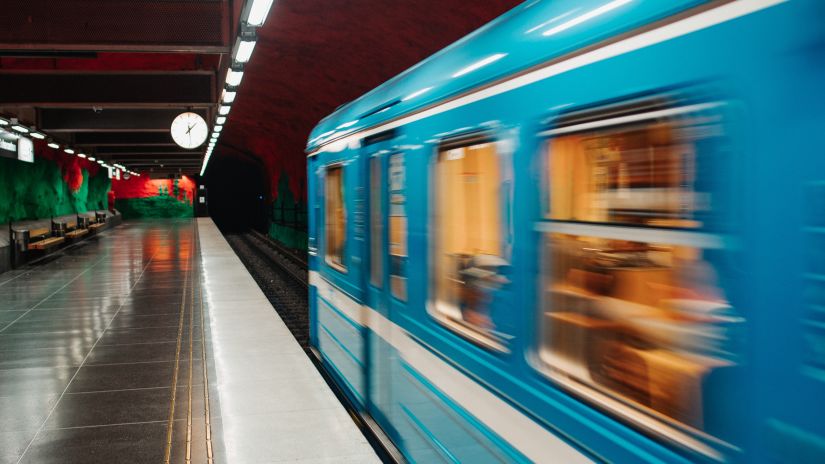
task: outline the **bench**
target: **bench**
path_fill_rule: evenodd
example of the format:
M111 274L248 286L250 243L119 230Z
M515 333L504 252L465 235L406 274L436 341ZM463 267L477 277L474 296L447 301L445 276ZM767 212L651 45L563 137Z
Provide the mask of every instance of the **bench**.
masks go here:
M29 241L28 250L46 250L65 242L65 237L51 237L51 231L47 228L41 228L37 229L29 230Z
M70 231L66 233L66 237L72 239L77 239L86 235L89 233L89 230L87 229L76 228L76 229Z

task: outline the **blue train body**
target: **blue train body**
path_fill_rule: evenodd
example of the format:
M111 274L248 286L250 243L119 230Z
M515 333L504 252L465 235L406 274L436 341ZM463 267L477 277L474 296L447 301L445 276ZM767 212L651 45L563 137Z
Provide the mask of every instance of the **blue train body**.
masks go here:
M825 462L825 148L821 145L825 114L825 3L815 0L654 1L650 0L535 0L526 3L322 120L308 143L311 343L338 384L356 406L374 420L410 462Z

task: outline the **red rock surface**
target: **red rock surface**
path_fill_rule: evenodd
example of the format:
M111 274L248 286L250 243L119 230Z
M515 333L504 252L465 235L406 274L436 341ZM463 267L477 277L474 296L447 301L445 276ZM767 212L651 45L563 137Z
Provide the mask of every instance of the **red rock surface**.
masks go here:
M162 186L171 195L174 191L174 184L173 180L163 179L151 179L147 176L132 177L128 180L119 180L113 179L112 184L112 189L117 199L148 198L158 196ZM182 176L178 182L178 199L182 199L185 192L187 200L191 203L194 196L195 184L193 180L186 176Z
M304 195L300 179L305 176L305 145L309 133L316 123L340 105L356 98L521 3L517 0L396 0L277 0L267 22L259 32L259 40L251 62L247 65L243 83L214 156L228 155L232 148L253 154L264 160L274 194L282 169L288 173L291 189L299 198Z

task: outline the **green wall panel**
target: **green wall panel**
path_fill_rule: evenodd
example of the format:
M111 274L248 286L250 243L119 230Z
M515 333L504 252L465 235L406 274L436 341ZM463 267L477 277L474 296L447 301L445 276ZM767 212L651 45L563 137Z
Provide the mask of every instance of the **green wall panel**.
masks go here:
M36 157L34 163L25 163L12 159L0 158L0 223L47 218L54 216L66 215L107 208L107 196L111 186L111 181L104 170L99 170L97 174L91 178L87 170L81 170L82 182L77 190L73 191L64 179L64 174L56 162L48 159Z
M308 239L306 219L306 203L296 200L289 183L288 175L283 170L278 183L277 195L272 207L272 215L273 221L270 221L269 236L286 246L292 248L306 250Z

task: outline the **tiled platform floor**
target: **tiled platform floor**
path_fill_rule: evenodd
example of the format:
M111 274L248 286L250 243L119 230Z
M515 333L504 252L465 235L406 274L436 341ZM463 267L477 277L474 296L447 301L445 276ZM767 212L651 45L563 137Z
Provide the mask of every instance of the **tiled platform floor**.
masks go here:
M128 223L63 254L50 263L0 275L0 464L31 463L203 462L230 463L303 462L377 462L376 456L210 220L204 219Z

